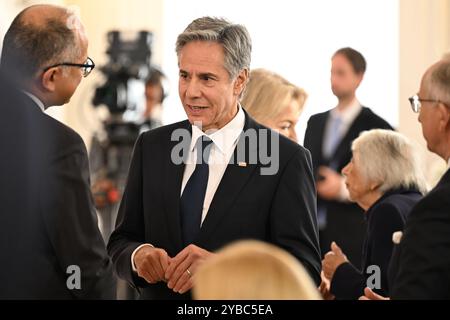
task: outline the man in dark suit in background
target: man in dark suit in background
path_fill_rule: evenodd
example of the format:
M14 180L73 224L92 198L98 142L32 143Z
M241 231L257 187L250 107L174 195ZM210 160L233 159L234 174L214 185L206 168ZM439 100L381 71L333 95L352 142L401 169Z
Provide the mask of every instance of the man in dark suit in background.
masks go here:
M96 215L89 186L89 174L86 148L80 136L72 130L44 113L46 107L67 104L83 77L88 75L94 66L87 56L88 43L81 23L73 13L61 7L46 5L38 5L27 8L16 17L6 34L4 40L0 68L5 74L1 86L1 101L0 146L2 153L0 160L0 252L2 256L0 268L0 299L111 299L115 297L112 266L98 228Z
M331 86L333 93L338 99L338 105L329 111L315 115L309 119L305 135L304 146L311 152L315 176L317 180L318 206L318 215L321 250L323 254L329 251L331 242L335 241L342 249L353 264L359 267L362 259L361 253L365 230L363 211L356 204L348 202L348 194L341 171L351 158L351 143L363 131L377 128L386 129L393 129L387 122L375 114L368 108L362 106L356 97L356 91L363 79L366 68L366 62L362 54L351 48L342 48L333 55L331 74Z
M193 284L191 279L200 264L211 256L216 250L233 241L241 239L258 239L272 243L285 249L300 260L318 285L320 278L320 257L316 219L316 200L310 155L304 148L255 122L240 106L239 101L248 79L251 56L251 40L245 27L214 18L204 17L193 21L177 39L177 49L179 70L179 96L189 120L152 130L141 135L136 144L130 169L127 185L119 211L117 228L111 236L108 247L119 276L141 289L141 298L166 299L189 298L188 292ZM262 154L270 155L270 161L262 161Z
M450 300L450 173L448 169L435 188L428 193L412 210L408 219L399 245L393 256L391 263L392 282L391 298L404 300L419 299ZM419 93L409 99L414 112L419 113L418 119L421 124L423 135L427 143L427 148L441 157L450 165L450 59L446 58L433 65L427 70L422 79ZM366 287L365 292L367 299L385 299Z

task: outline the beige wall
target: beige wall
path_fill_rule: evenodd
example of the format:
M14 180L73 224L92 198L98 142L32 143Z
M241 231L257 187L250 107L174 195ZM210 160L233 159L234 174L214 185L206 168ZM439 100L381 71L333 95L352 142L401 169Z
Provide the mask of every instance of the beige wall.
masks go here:
M154 32L152 62L156 64L162 64L162 38L163 0L129 0L125 1L119 0L64 0L65 4L79 7L82 20L85 26L90 40L89 45L89 54L98 66L105 64L108 60L105 53L107 46L106 33L111 30L132 31L146 30ZM84 80L81 84L68 106L64 106L64 122L73 128L81 135L88 146L92 133L100 124L93 113L91 106L91 102L96 85L101 84L103 80L103 76L97 71Z
M434 62L440 59L444 53L450 51L450 0L400 0L400 50L399 65L400 69L399 98L399 107L400 131L416 141L421 147L428 180L431 184L435 183L445 168L445 163L436 156L426 150L426 144L423 138L420 125L417 120L417 115L412 112L407 98L418 92L421 77L425 70Z

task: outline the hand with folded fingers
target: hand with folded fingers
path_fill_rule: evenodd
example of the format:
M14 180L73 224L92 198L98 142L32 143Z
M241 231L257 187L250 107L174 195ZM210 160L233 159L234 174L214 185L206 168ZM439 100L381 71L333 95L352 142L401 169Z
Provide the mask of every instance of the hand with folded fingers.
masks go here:
M175 292L182 294L190 290L193 285L193 278L198 267L198 266L214 254L195 245L191 244L181 251L178 255L171 259L168 267L165 273L165 277L167 281L167 286Z
M136 252L134 258L134 262L138 276L145 279L148 283L153 284L161 281L165 281L165 274L170 262L170 258L167 253L164 249L156 248L149 246L143 246Z
M388 297L384 297L373 292L373 290L367 287L364 290L364 296L362 296L357 300L390 300L390 298Z
M331 281L337 268L341 265L341 264L349 262L346 256L342 251L340 247L334 242L333 241L331 245L331 249L332 250L327 253L322 261L322 266L323 272L325 277Z

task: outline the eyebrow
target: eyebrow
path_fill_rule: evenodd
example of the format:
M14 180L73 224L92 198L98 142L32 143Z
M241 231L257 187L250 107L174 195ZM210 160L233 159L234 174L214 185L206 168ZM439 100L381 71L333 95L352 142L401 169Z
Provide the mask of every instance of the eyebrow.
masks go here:
M294 122L290 120L284 119L286 120L280 120L280 122L287 122L291 124L294 124Z
M217 78L218 76L216 74L208 72L204 73L200 73L199 76L202 77L206 76L211 77Z
M205 76L209 77L218 78L218 75L215 74L210 72L205 72L203 73L199 73L198 76L201 77L205 77ZM189 72L182 69L180 69L179 71L180 75L181 73L184 74L189 74Z

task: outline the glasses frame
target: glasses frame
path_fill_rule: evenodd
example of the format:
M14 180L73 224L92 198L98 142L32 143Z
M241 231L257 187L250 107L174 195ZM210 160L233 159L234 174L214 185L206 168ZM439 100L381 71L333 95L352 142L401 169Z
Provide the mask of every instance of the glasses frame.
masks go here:
M412 109L414 113L419 113L422 106L422 102L428 102L441 103L441 101L440 100L428 99L421 99L417 94L409 98L408 99L410 103Z
M82 68L83 76L83 77L87 77L92 71L95 67L95 64L93 60L89 57L88 57L86 61L86 63L82 64L72 63L66 62L55 64L45 68L43 71L44 72L45 72L52 68L62 66L78 67Z

